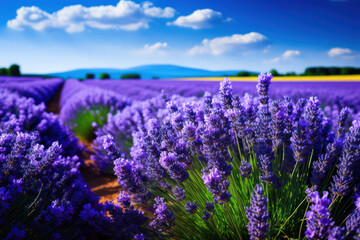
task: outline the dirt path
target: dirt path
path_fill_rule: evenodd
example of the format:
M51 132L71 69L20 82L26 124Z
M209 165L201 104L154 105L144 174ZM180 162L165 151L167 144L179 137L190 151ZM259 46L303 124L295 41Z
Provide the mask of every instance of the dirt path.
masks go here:
M63 83L57 90L53 97L52 98L47 104L46 107L46 111L54 113L58 115L60 112L60 102L61 94L63 87Z
M85 160L85 165L81 170L82 175L85 181L96 195L100 197L100 202L103 203L106 201L110 201L111 200L115 202L117 197L118 196L121 189L119 185L115 176L108 176L100 174L95 168L91 166L93 161L89 160Z
M100 197L100 202L102 203L106 201L111 201L109 200L115 201L121 189L117 181L116 176L104 175L99 173L96 168L92 166L93 164L89 157L89 153L84 153L85 164L85 166L82 166L80 170L85 181L89 186L94 193ZM60 103L61 93L63 86L61 86L57 91L53 97L47 104L47 111L52 112L58 115L60 112ZM88 150L91 150L91 143L84 143Z

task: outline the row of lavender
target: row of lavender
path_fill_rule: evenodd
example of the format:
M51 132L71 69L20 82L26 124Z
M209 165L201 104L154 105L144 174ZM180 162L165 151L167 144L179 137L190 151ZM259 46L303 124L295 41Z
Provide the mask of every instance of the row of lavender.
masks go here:
M0 79L0 88L5 88L12 92L15 92L23 96L33 98L37 104L42 103L48 103L62 85L64 81L62 79L58 78L45 79L38 77L6 77L2 76Z
M179 95L185 97L202 97L205 91L214 94L217 92L218 82L203 81L146 80L142 81L120 80L88 80L81 82L77 80L67 80L64 85L61 97L60 105L62 110L60 115L63 121L81 138L90 140L95 137L94 132L95 128L90 124L93 122L102 127L107 121L108 113L112 116L118 111L129 105L133 102L144 101L150 99L159 95L162 89L166 94L173 95ZM342 106L349 106L353 120L360 110L360 98L358 98L358 91L360 87L360 82L329 82L325 83L319 82L275 82L273 85L274 90L269 94L272 99L280 98L285 95L290 96L295 100L302 98L308 98L314 95L318 97L328 115L333 114L328 111L334 111L335 116ZM251 96L256 96L256 82L233 82L234 92L241 96L248 94Z
M329 92L348 93L343 99L355 94L357 89L341 90L340 85L334 85L333 92L328 85L327 104L321 103L317 97L301 98L301 88L295 97L269 93L271 75L260 74L256 89L257 95L242 94L247 90L235 91L227 78L221 83L219 94L206 93L202 98L178 96L164 92L144 101L134 101L115 114L109 114L104 125L94 124L96 138L93 143L94 153L92 157L98 167L105 173L114 171L124 191L120 193L118 200L126 208L136 201L156 217L149 221L150 228L161 232L163 237L177 239L276 239L284 238L301 239L358 239L360 235L359 187L360 183L360 124L357 104L341 108L342 100L331 99ZM121 90L126 94L127 89L121 86ZM109 90L115 90L115 84Z
M142 81L120 80L86 80L83 83L89 86L102 88L103 89L113 91L119 94L135 100L144 100L158 95L162 89L169 94L175 94L187 97L192 96L196 96L201 97L206 91L212 94L217 94L219 82L215 81L187 81L165 80L146 80ZM296 100L300 98L308 98L312 96L317 96L323 105L328 105L347 106L353 108L355 112L359 112L360 100L358 97L358 93L360 86L360 82L342 82L273 82L273 88L270 94L270 98L280 98L285 95L291 96ZM244 95L246 92L256 97L256 82L233 82L234 91L239 95Z
M80 169L83 162L81 155L83 148L74 135L61 121L55 114L46 112L44 103L36 104L34 99L21 96L4 88L0 88L0 239L129 239L137 235L136 239L141 239L142 224L147 220L143 213L131 207L124 209L110 201L100 205L98 197L93 194L81 176ZM151 230L145 232L151 233Z

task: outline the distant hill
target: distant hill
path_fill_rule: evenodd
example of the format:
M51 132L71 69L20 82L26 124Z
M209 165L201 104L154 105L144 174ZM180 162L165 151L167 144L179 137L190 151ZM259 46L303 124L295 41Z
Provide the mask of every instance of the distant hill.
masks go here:
M139 66L125 69L103 68L81 69L77 69L64 72L52 73L45 74L47 75L55 76L63 78L84 78L87 73L91 73L95 74L95 78L99 78L100 74L105 72L109 74L112 79L119 79L122 74L129 73L136 73L140 74L142 79L151 79L154 77L165 79L164 78L194 77L210 77L228 75L236 75L240 70L217 71L213 71L201 69L191 68L173 65L143 65Z

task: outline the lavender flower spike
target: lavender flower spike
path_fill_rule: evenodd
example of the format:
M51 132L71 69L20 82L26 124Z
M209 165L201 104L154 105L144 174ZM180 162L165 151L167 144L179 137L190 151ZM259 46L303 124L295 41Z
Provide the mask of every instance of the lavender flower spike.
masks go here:
M258 77L257 91L259 95L259 102L262 104L267 104L269 99L268 95L269 87L272 77L273 77L271 73L261 73Z
M266 239L269 228L269 224L267 222L269 218L269 215L266 208L267 203L268 199L263 197L264 193L262 185L256 184L254 191L251 195L251 201L252 207L245 207L246 215L249 221L249 223L247 226L251 240L257 240Z
M259 107L258 111L259 123L259 129L262 137L266 140L267 140L267 145L271 145L271 141L269 141L270 135L270 130L271 114L269 110L269 98L268 94L269 88L270 82L271 84L272 74L270 73L266 73L268 74L261 73L258 77L257 91L259 96Z
M186 212L187 212L191 214L195 214L197 210L197 203L195 202L189 202L191 201L187 202L185 206L184 205Z
M345 196L349 193L351 188L354 183L354 178L357 176L353 176L358 172L359 166L360 152L355 149L359 149L360 143L360 121L354 120L350 128L350 132L347 138L343 151L342 157L341 157L336 176L333 177L334 181L331 188L332 193L336 195Z
M222 82L220 82L220 91L221 101L224 108L227 109L232 108L232 88L231 83L229 79L230 78L224 78Z
M176 198L177 201L182 201L184 200L186 196L185 194L185 190L179 186L175 186L175 188L173 188L173 193Z
M252 165L246 161L242 161L244 162L241 162L240 171L240 176L244 177L245 178L250 178L250 175L252 171Z
M156 203L154 205L154 214L156 217L151 223L150 221L150 226L159 231L164 231L169 229L174 225L175 217L173 212L168 210L166 203L163 198L156 197L155 199L154 199Z
M355 239L360 239L360 197L358 197L355 203L355 206L356 208L352 214L351 213L349 217L346 221L346 231L348 236L352 236L354 240Z
M328 192L324 191L323 193L323 197L320 197L318 192L316 191L309 194L310 199L311 197L312 206L311 204L310 209L306 214L307 229L305 232L306 237L311 240L314 239L327 239L331 233L331 229L334 224L330 215L328 208L332 201L328 197Z

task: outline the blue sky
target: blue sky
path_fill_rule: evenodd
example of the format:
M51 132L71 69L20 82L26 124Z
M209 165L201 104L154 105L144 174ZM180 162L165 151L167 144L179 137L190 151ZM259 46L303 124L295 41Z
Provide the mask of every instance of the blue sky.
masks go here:
M84 1L64 0L60 1L38 0L15 0L7 1L1 0L0 17L0 66L8 67L12 62L20 64L24 73L47 73L80 68L126 68L146 64L171 64L215 70L240 70L267 71L274 68L281 72L290 71L302 72L307 66L353 66L360 67L360 0L221 0L155 0L151 1L125 0L90 0Z

